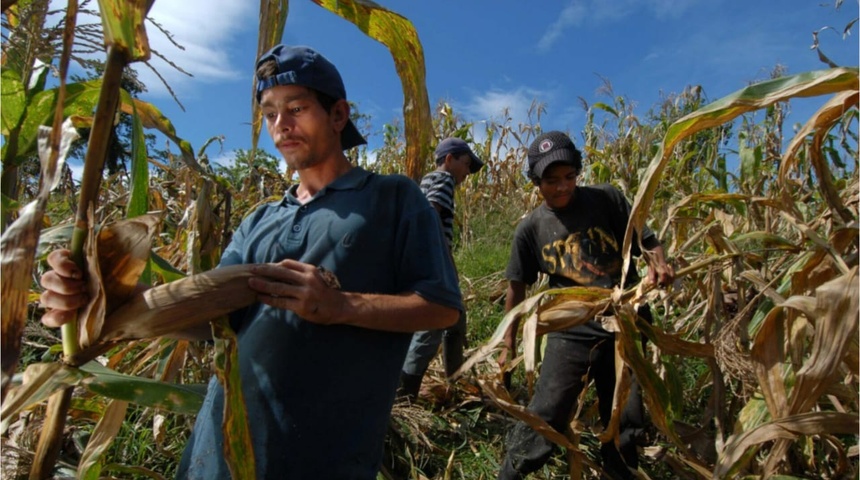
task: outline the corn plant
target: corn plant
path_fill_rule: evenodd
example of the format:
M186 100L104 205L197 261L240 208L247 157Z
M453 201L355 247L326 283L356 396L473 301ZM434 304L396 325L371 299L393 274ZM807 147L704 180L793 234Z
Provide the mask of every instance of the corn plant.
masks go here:
M767 478L778 473L846 475L850 470L846 455L858 428L857 341L858 306L857 275L857 161L852 142L838 142L841 135L857 136L858 71L856 67L830 69L780 77L752 85L722 99L693 108L684 116L669 119L661 140L648 165L636 160L654 134L646 126L628 125L630 115L607 105L598 107L620 122L617 131L643 133L631 137L607 136L604 128L589 124L586 133L590 172L600 178L606 170L635 196L625 249L629 256L631 233L642 226L656 204L667 213L659 232L680 273L674 287L664 292L642 287L621 293L585 287L540 291L507 314L490 339L474 352L460 372L491 358L512 320L524 316L522 358L529 379L537 367L536 342L544 333L582 323L607 307L614 310L619 329L618 352L641 382L647 407L665 442L659 454L676 475L691 478L733 478L739 475ZM751 172L734 190L720 188L726 183L701 171L702 162L713 167L714 151L732 120L761 108L767 110L767 122L754 125L765 133L739 135L742 151L761 151L761 160L777 157L778 168L751 167L756 158L740 155L741 168ZM588 462L572 439L584 433L579 429L565 439L515 403L502 386L498 368L490 361L481 385L500 407L571 451L571 478L579 478ZM778 109L795 97L825 96L822 108L810 118L787 148L776 153L780 124ZM679 366L694 359L707 368L702 385L707 387L706 411L692 417L685 412L686 394L678 389ZM656 306L660 316L655 326L639 321L632 306L644 300ZM618 372L615 406L624 405L630 378L626 372ZM605 431L594 425L595 432L604 442L617 434L617 419ZM643 332L651 341L652 352L643 351L638 339ZM704 145L713 153L704 156L688 154ZM638 165L644 166L641 174L625 173ZM706 191L690 191L690 185L708 186ZM748 120L741 131L753 131ZM836 153L833 144L847 146Z

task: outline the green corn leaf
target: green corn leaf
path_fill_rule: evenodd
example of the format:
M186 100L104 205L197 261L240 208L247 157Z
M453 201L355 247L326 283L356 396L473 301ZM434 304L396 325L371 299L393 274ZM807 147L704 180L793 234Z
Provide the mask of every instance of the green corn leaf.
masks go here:
M143 127L149 129L154 129L163 134L178 146L182 155L183 160L190 166L201 172L203 172L195 157L193 149L190 142L179 137L172 122L156 107L153 104L136 99L123 90L120 97L120 103L119 107L123 113L135 116L139 119Z
M168 410L176 413L195 414L200 410L205 393L206 385L189 385L169 384L146 378L122 374L103 366L96 362L89 362L79 368L90 375L82 384L89 390L109 398L123 400L140 405Z
M406 174L417 181L422 176L424 160L430 155L431 133L433 129L426 83L426 78L423 49L416 30L409 20L368 0L312 0L317 4L351 22L371 38L384 44L390 51L403 87L404 99L403 111L406 142Z
M246 406L241 387L241 379L239 373L238 346L235 334L230 327L226 316L212 322L212 326L216 352L215 356L216 374L224 390L225 408L222 427L223 431L225 460L231 472L233 478L256 478L253 445L251 439Z
M133 155L131 168L130 172L131 182L130 194L128 204L127 217L132 218L146 213L148 209L148 190L149 176L147 152L142 124L138 115L133 115L133 130L132 147Z
M54 115L54 109L57 101L58 89L52 89L35 94L26 109L18 137L17 150L14 158L4 161L18 164L28 156L35 152L39 126L51 125ZM101 81L92 81L91 82L73 83L66 85L66 95L63 112L63 117L91 117L99 96ZM3 115L7 109L5 91L6 85L3 84Z
M0 117L2 120L0 131L4 136L8 136L13 129L19 124L26 108L26 91L17 73L9 69L4 68L0 77L0 102L2 102L2 109L0 109Z

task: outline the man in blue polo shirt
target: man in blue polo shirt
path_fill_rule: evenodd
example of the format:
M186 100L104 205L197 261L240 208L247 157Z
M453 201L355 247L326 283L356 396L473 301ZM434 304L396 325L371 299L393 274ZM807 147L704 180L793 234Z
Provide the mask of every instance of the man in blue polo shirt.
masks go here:
M412 332L450 327L462 308L456 276L436 214L414 182L406 177L376 175L351 164L343 151L365 142L349 118L349 106L339 72L328 60L311 48L278 45L257 60L257 97L268 133L289 167L298 172L300 182L289 189L282 200L261 207L244 219L222 256L221 266L250 263L259 264L248 284L258 295L259 302L230 316L239 340L239 364L252 437L258 479L375 479L378 472L393 399ZM221 385L213 378L176 477L207 480L230 477L223 454L222 422L224 403ZM41 280L48 291L42 301L50 309L43 323L57 325L81 304L74 285L81 276L64 252L51 254L52 271ZM339 282L339 289L326 278L329 271Z

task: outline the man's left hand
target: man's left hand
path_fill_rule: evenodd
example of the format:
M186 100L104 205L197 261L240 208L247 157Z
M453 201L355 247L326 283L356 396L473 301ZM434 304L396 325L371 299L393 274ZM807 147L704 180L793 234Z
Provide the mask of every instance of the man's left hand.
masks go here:
M291 310L304 319L315 323L324 324L336 323L343 301L343 296L336 279L331 272L310 264L288 259L278 263L262 264L252 270L255 276L249 279L249 287L258 293L258 300L262 303L281 309Z
M674 281L675 273L672 265L666 262L663 248L660 246L645 252L648 265L648 281L659 285L665 287L669 285Z

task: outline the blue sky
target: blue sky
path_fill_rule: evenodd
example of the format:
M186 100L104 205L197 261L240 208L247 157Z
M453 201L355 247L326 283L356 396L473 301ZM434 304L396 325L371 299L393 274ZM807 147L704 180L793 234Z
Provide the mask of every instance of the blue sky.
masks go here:
M579 97L590 103L612 100L598 92L607 78L616 93L638 104L637 113L643 114L664 95L680 92L688 85L699 85L713 101L754 81L766 79L777 63L793 73L826 68L812 49L812 32L830 26L819 35L822 49L837 65L858 65L857 25L845 39L842 29L858 15L858 0L847 0L838 11L831 2L811 0L628 0L500 1L479 0L453 1L379 0L381 5L404 16L414 24L424 49L430 107L444 100L468 120L476 123L500 117L503 108L508 106L515 124L526 121L526 111L534 99L545 104L548 112L542 119L543 129L569 130L576 140L585 120ZM155 104L175 125L179 136L190 141L196 151L210 136L225 135L224 147L206 150L211 159L228 159L235 148L250 148L251 81L256 52L259 2L244 0L157 0L150 14L186 48L181 52L150 24L147 30L152 46L194 76L189 78L156 59L153 64L171 85L185 108L183 112L144 65L137 68L150 90L140 98ZM402 88L388 50L348 22L307 0L292 0L283 43L310 45L328 57L339 69L345 81L348 98L371 117L373 130L367 136L372 149L380 144L382 125L402 116ZM803 121L822 102L820 98L809 105L793 103L790 123ZM274 152L271 142L263 131L259 147Z

